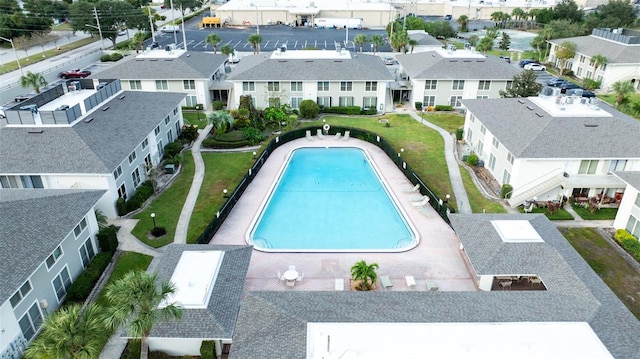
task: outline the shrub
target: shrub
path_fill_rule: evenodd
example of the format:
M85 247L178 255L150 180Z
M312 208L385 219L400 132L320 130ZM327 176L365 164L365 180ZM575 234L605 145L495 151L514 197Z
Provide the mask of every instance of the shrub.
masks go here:
M359 115L361 112L361 108L357 106L337 106L333 107L325 107L322 112L329 113L333 113L351 115Z
M112 258L113 254L112 252L100 252L91 261L87 267L75 280L69 288L66 295L66 300L72 302L81 302L86 300L89 295L102 274L108 265Z
M617 229L614 237L617 242L629 253L636 259L640 261L640 243L637 238L627 231L623 229Z
M119 60L123 58L123 54L122 56L121 54L116 52L117 53L108 54L104 54L100 57L100 61L103 62L114 62Z
M166 228L162 227L155 227L151 230L151 234L155 237L157 238L162 236L166 234L167 232Z
M246 140L244 132L239 130L234 130L236 131L232 131L225 133L220 133L216 134L215 138L217 141L228 142L234 142Z
M124 198L118 198L116 201L116 208L118 216L123 216L128 213L127 210L127 206L126 202Z
M196 126L184 125L186 126L183 126L182 130L178 138L182 143L190 143L194 141L198 136L198 127Z
M212 109L215 111L223 110L224 106L224 103L221 101L220 101L217 100L212 102Z
M417 111L421 111L422 109L422 107L423 103L421 102L415 102L415 108Z
M175 141L168 144L164 147L164 153L163 158L165 159L169 159L174 157L182 151L183 147L182 143L179 141Z
M436 105L435 107L435 111L452 111L453 109L453 107L449 105Z
M233 142L223 142L212 138L208 138L202 142L202 146L206 148L227 149L244 147L249 145L249 141L246 140Z
M475 166L478 164L479 160L478 156L476 154L472 154L467 157L466 162L469 166Z
M301 118L312 119L317 117L320 110L320 109L317 103L312 100L303 100L299 105L300 112L300 116Z
M571 70L565 70L564 75L570 77L574 77L574 72Z
M503 184L501 187L501 198L507 199L510 198L513 190L513 187L509 184Z
M463 128L460 128L456 129L456 139L459 141L463 139L463 135L464 131Z
M104 227L99 230L96 236L101 253L102 252L115 252L118 246L118 242L117 235L118 227L113 225L109 225L111 226Z
M265 137L261 132L259 129L252 127L248 127L244 129L244 135L246 139L251 146L255 145L265 139Z
M360 112L361 115L373 115L377 114L377 111L375 107L370 107L366 108L363 108Z
M140 208L148 198L152 196L154 192L153 184L149 181L145 181L137 188L135 192L127 202L127 212L130 212Z
M206 341L202 341L201 347L200 349L201 359L216 359L215 341L214 341L204 340Z

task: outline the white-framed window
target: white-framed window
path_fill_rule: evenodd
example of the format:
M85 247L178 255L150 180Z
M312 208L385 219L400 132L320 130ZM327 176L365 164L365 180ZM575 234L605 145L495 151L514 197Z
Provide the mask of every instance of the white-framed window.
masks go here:
M127 196L125 183L123 183L119 186L118 191L118 197L126 200Z
M163 140L159 140L157 144L157 150L160 157L163 156L164 152Z
M452 85L452 90L463 90L464 88L464 86L465 80L453 80Z
M184 90L195 90L196 88L195 84L195 80L183 80L183 86Z
M330 83L327 81L323 81L325 82L318 82L317 85L317 91L329 91L330 89Z
M626 230L637 238L640 238L640 227L638 219L632 215L629 218L629 219L625 228Z
M478 99L487 99L490 97L487 95L479 95L475 97Z
M450 105L453 107L460 107L462 106L461 102L462 96L451 96L450 99Z
M511 164L515 163L514 162L514 157L509 151L507 154L507 161Z
M492 152L490 155L489 162L489 168L492 172L494 171L496 159Z
M142 144L141 145L143 150L147 148L148 146L148 140L146 137L142 142Z
M436 100L436 96L424 96L423 99L423 107L434 106L435 106Z
M29 280L28 280L10 297L10 302L13 308L15 308L23 299L23 298L27 296L32 289L32 287Z
M129 80L129 84L130 90L142 90L141 81L139 80Z
M158 125L154 130L154 134L157 136L160 132L160 126Z
M88 238L82 245L79 249L79 254L84 268L86 268L89 263L95 256L95 251L92 242L90 238Z
M585 56L584 55L580 55L579 60L580 63L584 63L585 59Z
M175 107L173 110L173 114L175 117L178 113L178 107Z
M279 91L280 89L280 83L278 82L271 81L267 82L267 90L270 91Z
M155 81L156 85L156 89L160 91L167 90L168 90L168 81L166 80L157 80Z
M363 107L368 108L376 108L377 106L377 97L364 97L363 100Z
M36 301L23 316L19 319L19 325L24 336L27 341L30 341L35 335L43 324L43 317L39 307L39 303Z
M496 137L493 137L492 141L492 145L496 148L499 148L499 144L500 144Z
M503 183L504 184L508 184L510 182L510 178L511 176L509 172L505 169L503 173L503 179L502 177Z
M635 206L640 207L640 192L636 197L635 202L634 201Z
M167 131L167 135L168 141L170 143L174 141L172 129L170 129Z
M140 178L139 169L137 168L135 168L131 175L134 187L137 188L140 183Z
M43 185L42 181L40 176L20 176L20 179L22 183L23 188L44 188Z
M176 132L178 136L181 134L181 127L179 122L176 122L175 125Z
M171 117L167 116L166 117L164 120L165 125L168 125L170 122L170 118Z
M0 186L3 188L19 188L19 186L17 180L15 176L0 176Z
M479 80L478 90L490 90L491 81L487 80L481 80L480 82Z
M591 71L587 71L586 76L587 79L591 79L592 77L592 73Z
M135 149L128 157L129 164L131 164L136 160L137 156Z
M596 79L597 81L602 82L603 77L602 75L598 75Z
M291 82L290 88L291 88L290 92L301 92L303 91L303 87L302 82Z
M437 88L437 80L426 80L425 83L425 90L436 90Z
M479 156L481 156L483 152L483 147L484 145L482 140L480 140L479 142L478 140L477 151Z
M246 92L254 92L255 90L255 82L243 82L243 91Z
M349 92L353 90L353 83L350 81L341 81L340 84L340 91L343 92Z
M52 283L58 302L62 302L62 301L66 295L68 289L72 283L67 266L65 266L58 274L53 280Z
M472 129L469 128L467 132L467 142L471 143L473 138L473 133Z
M365 84L365 91L377 91L377 82L373 81L366 81Z
M578 67L576 73L577 76L582 76L583 69L582 67Z
M271 97L268 99L269 107L279 107L280 105L280 98L278 97Z
M295 109L299 109L300 103L301 101L302 103L303 99L302 97L292 97L291 100L291 107Z
M318 97L317 99L317 103L319 106L330 107L331 107L331 97Z
M74 235L76 239L78 238L87 227L87 223L86 218L83 218L80 222L74 229Z
M475 121L475 116L471 114L469 117L470 118L470 122L474 123Z
M579 169L578 174L595 174L598 164L598 160L582 160Z
M120 177L122 173L122 169L120 165L114 170L113 175L115 180L116 178L116 180Z
M198 96L192 95L187 95L185 98L187 108L188 107L194 107L198 104L197 97Z
M51 269L53 266L59 259L63 254L62 248L58 245L55 250L50 255L46 260L46 264L48 269Z
M506 81L505 90L507 90L511 89L513 85L513 81Z
M147 154L144 159L145 168L148 170L152 168L153 166L151 158L151 154Z
M483 124L482 126L481 124L480 131L483 135L486 134L486 128Z
M611 173L615 171L624 171L627 163L627 160L611 160L609 166L608 173Z
M353 97L347 96L343 96L339 97L339 106L353 106Z

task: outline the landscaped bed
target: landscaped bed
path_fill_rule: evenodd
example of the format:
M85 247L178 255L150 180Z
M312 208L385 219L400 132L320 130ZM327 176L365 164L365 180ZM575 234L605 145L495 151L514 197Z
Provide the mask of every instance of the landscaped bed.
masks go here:
M574 218L565 208L560 208L552 213L549 212L548 209L544 208L533 207L532 212L529 213L540 213L544 214L549 220L574 220ZM521 213L524 213L524 209L521 205L518 209Z

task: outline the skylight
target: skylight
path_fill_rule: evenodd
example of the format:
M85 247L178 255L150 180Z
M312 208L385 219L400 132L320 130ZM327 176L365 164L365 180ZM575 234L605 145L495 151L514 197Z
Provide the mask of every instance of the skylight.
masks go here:
M511 243L534 242L543 242L543 240L538 233L533 227L529 221L525 220L493 220L491 222L503 241Z

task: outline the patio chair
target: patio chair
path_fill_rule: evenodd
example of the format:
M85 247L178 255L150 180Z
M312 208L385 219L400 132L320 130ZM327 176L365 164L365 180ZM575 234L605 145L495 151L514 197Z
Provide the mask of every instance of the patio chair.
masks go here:
M291 281L287 280L286 282L286 286L289 287L294 287L296 282L295 280Z
M430 291L438 291L439 289L437 282L435 281L428 280L427 283L427 290Z
M333 139L336 140L338 140L341 136L341 132L340 134L339 132L335 134Z
M413 192L417 192L420 188L420 184L419 183L417 184L413 187L410 189L405 191L405 192L409 192L409 193Z
M289 265L288 267L288 271L289 270L295 271L296 270L296 266L294 265Z
M296 281L302 281L304 277L304 273L301 273L296 279Z
M412 202L412 205L417 207L421 207L426 205L429 201L429 197L425 197L422 201L418 202Z
M306 131L306 136L307 140L311 141L312 140L311 131L309 130Z
M350 137L350 131L347 130L347 132L346 130L342 139L343 140L345 141L349 139Z
M279 281L283 281L284 279L284 278L280 271L277 272L277 277Z
M415 289L416 285L416 282L413 276L407 275L409 276L405 276L405 279L407 287L409 287L409 289Z
M324 136L322 132L322 129L317 129L317 137L321 139L324 139Z
M334 287L335 291L344 291L344 279L340 278L336 278L335 280Z
M393 287L393 285L389 277L387 276L380 276L380 278L383 288L386 289Z

